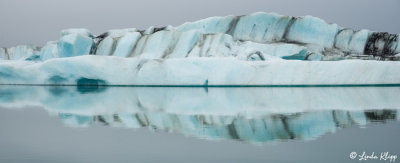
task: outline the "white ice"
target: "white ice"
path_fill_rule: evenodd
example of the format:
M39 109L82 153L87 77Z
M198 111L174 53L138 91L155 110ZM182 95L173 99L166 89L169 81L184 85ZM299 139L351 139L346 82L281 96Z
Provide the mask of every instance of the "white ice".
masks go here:
M82 56L52 59L42 62L34 63L27 61L5 61L0 64L0 83L5 84L57 84L72 85L79 84L79 79L91 79L99 84L114 85L234 85L238 86L243 85L370 85L393 84L400 84L399 68L400 62L363 61L359 60L329 61L310 61L306 62L302 61L273 60L269 61L243 61L232 57L222 58L195 58L173 59L157 60L134 58L126 58L110 56L103 56L86 55Z

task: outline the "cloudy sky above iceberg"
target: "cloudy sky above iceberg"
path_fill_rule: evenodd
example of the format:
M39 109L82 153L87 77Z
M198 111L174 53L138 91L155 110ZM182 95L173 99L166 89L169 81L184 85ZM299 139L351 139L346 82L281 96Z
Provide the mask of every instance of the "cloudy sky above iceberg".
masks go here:
M259 11L268 12L275 12L280 14L296 16L311 15L322 18L329 22L356 29L364 28L376 31L385 31L393 33L400 33L400 21L398 21L398 15L400 15L400 0L387 0L383 1L375 0L338 0L332 1L310 0L297 1L291 0L270 1L266 0L222 0L218 1L214 0L198 0L194 1L180 0L144 0L140 1L118 0L109 1L105 0L70 0L66 1L54 0L37 0L33 1L19 0L0 0L0 47L7 47L22 44L28 44L41 45L50 40L55 40L59 38L61 29L77 27L87 28L96 34L99 34L109 29L134 27L144 29L150 26L164 26L169 24L176 26L188 21L193 21L212 16L239 15L247 14Z

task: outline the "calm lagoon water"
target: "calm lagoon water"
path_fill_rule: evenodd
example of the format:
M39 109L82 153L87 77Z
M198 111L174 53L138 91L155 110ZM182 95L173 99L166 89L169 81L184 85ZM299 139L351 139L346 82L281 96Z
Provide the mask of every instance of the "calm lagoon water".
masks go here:
M394 156L400 156L399 140L400 136L400 99L400 87L256 87L252 88L158 87L71 87L23 86L0 86L0 162L158 162L358 162L359 155L354 160L349 157L351 152L380 155L382 151ZM391 162L377 159L361 162Z

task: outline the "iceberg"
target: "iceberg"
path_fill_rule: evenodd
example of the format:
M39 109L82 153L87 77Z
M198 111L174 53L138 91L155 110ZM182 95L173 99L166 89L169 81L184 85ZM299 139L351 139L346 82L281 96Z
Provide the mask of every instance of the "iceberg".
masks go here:
M0 48L0 59L7 60L31 60L28 58L34 58L31 56L34 56L38 54L40 52L41 48L37 46L22 45L18 45L20 46L17 46L9 48ZM40 57L39 55L38 57Z
M159 28L152 26L145 30L133 28L111 30L96 36L86 29L69 29L61 31L61 38L56 41L51 41L42 47L24 45L0 49L0 84L66 85L94 84L119 85L224 86L311 85L396 85L400 84L399 68L400 52L400 43L399 34L391 34L384 32L377 32L366 30L354 30L342 27L336 24L330 24L321 19L311 16L294 17L270 13L257 12L249 15L239 16L212 17L193 22L188 22L176 27L168 26Z

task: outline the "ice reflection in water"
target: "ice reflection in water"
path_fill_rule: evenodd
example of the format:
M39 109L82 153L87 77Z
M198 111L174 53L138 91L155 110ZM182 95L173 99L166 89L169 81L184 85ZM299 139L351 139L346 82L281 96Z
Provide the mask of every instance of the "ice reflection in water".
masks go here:
M49 112L58 115L64 124L71 127L87 127L93 124L98 123L113 127L141 128L145 127L157 131L170 131L211 140L237 140L255 143L282 141L291 139L302 140L311 140L328 133L334 133L339 128L348 127L355 124L364 126L372 122L383 122L400 119L398 112L400 101L396 99L400 92L400 87L326 87L284 88L280 87L260 88L187 88L161 87L60 87L16 86L0 86L0 107L9 108L23 108L29 106L38 106L44 108Z

